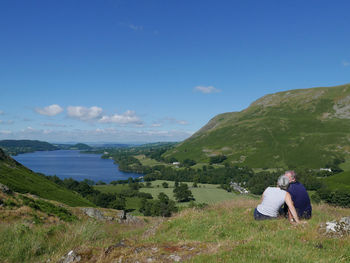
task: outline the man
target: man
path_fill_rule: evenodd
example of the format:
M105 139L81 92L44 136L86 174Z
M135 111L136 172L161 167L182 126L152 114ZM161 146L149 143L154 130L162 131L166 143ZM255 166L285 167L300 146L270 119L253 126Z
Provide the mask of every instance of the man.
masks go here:
M295 172L291 170L292 171L286 171L284 175L288 177L290 183L286 191L290 194L296 210L300 219L310 219L312 215L312 209L310 199L308 194L305 188L301 183L296 180L296 174ZM292 217L290 211L288 211L289 219L292 220Z

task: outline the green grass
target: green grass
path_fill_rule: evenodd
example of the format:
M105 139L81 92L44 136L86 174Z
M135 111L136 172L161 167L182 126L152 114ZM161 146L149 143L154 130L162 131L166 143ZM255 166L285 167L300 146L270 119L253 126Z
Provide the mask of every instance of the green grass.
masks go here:
M136 158L140 161L143 166L150 166L150 167L158 165L167 165L167 164L163 162L159 162L153 159L149 158L144 155L138 155L134 157Z
M350 171L346 171L323 179L326 184L330 189L335 190L339 190L343 189L348 190L350 191Z
M119 184L115 185L110 184L106 185L94 185L93 187L97 190L103 193L118 193L122 191L123 190L125 190L129 189L129 188L128 184Z
M192 187L193 183L187 183L195 199L195 202L200 203L204 203L211 204L219 202L226 200L230 200L236 198L237 196L236 194L230 193L222 189L218 189L219 185L207 184L198 184L197 188ZM141 188L140 191L148 193L151 193L154 198L156 198L160 192L164 192L171 199L175 200L173 193L174 187L174 182L161 180L157 180L152 182L152 188ZM162 183L166 181L169 185L169 188L163 188ZM187 203L178 203L178 205L187 205Z
M58 262L61 257L73 249L83 251L84 255L88 257L95 252L90 247L94 248L98 251L128 236L128 232L122 232L123 227L117 224L107 224L103 222L91 221L80 221L72 223L62 223L54 225L29 225L25 223L7 224L0 224L0 262L45 262L49 259L53 262Z
M349 210L329 207L325 205L314 206L314 217L304 226L293 226L285 219L266 221L254 221L253 216L253 210L258 202L251 200L245 200L241 199L218 204L203 210L190 209L182 211L178 216L164 223L155 236L148 240L153 243L195 244L204 248L201 255L196 256L185 262L348 262L350 258L350 237L336 239L327 237L319 232L319 225L323 222L348 215Z
M343 169L345 171L350 171L350 159L348 159L343 163L342 163L339 165L341 169Z
M237 195L233 193L230 193L222 189L218 189L219 185L209 184L198 184L197 188L192 187L193 183L187 183L197 203L204 203L211 204L227 200L235 199ZM156 199L161 192L162 192L169 196L170 199L175 200L173 193L174 187L174 181L157 180L150 183L153 185L150 189L145 187L140 189L140 192L150 193ZM97 185L99 186L94 186L94 188L104 193L117 193L124 189L128 189L128 185ZM137 198L132 201L127 200L127 208L139 208L140 200L136 201ZM162 185L163 182L167 182L169 184L169 188L164 188ZM188 205L188 201L184 203L177 203L181 206Z
M95 206L91 202L85 199L78 194L58 185L43 177L36 174L23 166L10 163L0 162L0 183L4 184L14 191L22 193L30 193L47 199L52 200L58 201L71 206Z
M334 238L325 235L319 230L322 223L349 215L350 210L323 204L319 205L313 205L313 217L307 224L296 226L291 224L285 219L280 219L264 221L255 221L253 217L253 211L259 201L241 196L231 200L217 203L203 209L184 209L169 219L159 218L146 218L143 224L135 225L127 225L114 222L101 222L83 219L68 223L36 225L25 223L0 223L0 262L46 262L49 258L53 263L57 261L70 250L80 251L82 262L89 262L95 260L100 263L117 262L121 259L126 262L143 262L150 258L155 262L168 262L171 255L179 255L182 262L233 262L237 263L256 262L273 262L304 263L319 262L325 263L332 262L349 262L350 256L350 236ZM113 245L117 246L107 254L107 248ZM123 245L118 245L122 239Z

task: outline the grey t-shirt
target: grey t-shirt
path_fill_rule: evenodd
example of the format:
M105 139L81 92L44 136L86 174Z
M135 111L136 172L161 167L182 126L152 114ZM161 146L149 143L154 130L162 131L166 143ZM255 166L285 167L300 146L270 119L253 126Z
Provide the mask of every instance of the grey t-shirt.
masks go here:
M263 194L263 198L262 203L257 206L257 209L261 214L266 215L272 217L277 217L279 208L282 206L285 201L286 191L281 189L277 187L267 187Z

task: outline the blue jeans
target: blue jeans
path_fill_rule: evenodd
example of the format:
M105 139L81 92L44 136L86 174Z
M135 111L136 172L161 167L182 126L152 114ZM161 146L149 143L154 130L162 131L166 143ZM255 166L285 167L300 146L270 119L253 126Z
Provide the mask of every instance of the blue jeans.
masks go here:
M275 219L275 217L271 217L260 213L257 209L258 208L255 208L254 213L254 219L257 220L264 220L271 219Z

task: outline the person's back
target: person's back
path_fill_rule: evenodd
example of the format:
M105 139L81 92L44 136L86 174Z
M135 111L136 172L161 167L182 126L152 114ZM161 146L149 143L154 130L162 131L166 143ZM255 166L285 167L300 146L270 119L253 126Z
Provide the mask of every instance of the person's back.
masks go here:
M291 182L287 190L287 192L291 195L294 205L299 217L302 218L307 219L311 218L312 213L312 209L310 199L308 194L304 186L300 183L296 181L297 182Z
M281 189L277 187L269 187L264 191L262 203L257 206L257 208L258 212L264 215L266 215L270 217L277 217L279 208L281 207L284 202L286 193L286 191Z

